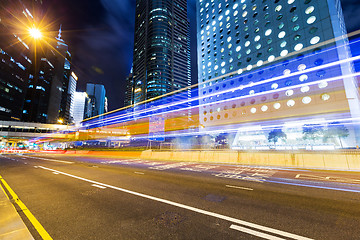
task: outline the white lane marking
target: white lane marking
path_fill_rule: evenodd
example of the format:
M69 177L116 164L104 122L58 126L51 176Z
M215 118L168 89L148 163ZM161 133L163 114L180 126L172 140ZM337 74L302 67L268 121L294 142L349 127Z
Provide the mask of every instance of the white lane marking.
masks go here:
M33 158L35 159L47 161L58 162L66 164L73 164L74 162L65 161L61 160L57 160L44 158L38 157L32 157L28 156L28 158Z
M331 181L336 182L351 183L355 184L360 183L360 179L353 179L344 177L328 176L311 175L307 174L297 174L295 177L295 178L300 179L314 180L321 181Z
M98 188L105 189L107 187L95 184L90 185Z
M256 231L246 228L232 224L230 227L230 229L232 229L247 233L252 235L266 239L273 240L285 240L285 239L274 236L264 233Z
M84 181L95 184L121 191L127 193L137 196L156 201L164 203L170 205L185 209L202 214L235 223L256 229L264 231L270 232L290 238L298 240L312 240L312 239L283 231L268 227L263 226L253 223L231 217L216 213L201 209L193 207L183 204L164 199L144 194L107 184L102 183L84 178L63 172L52 169L46 167L40 166L38 167L50 171L54 171L67 176Z
M253 189L252 188L242 187L238 186L226 185L226 187L239 189L253 191Z
M136 174L143 174L145 173L139 172L133 172Z
M57 172L53 172L53 174L55 174L56 175L60 173Z

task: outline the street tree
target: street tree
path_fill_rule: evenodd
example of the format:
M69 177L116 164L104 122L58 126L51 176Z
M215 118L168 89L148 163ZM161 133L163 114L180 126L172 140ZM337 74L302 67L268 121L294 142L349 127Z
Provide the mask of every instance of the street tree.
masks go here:
M269 131L268 140L268 141L274 143L275 146L276 144L280 139L285 140L287 139L287 135L281 130L283 129L273 129L270 133Z

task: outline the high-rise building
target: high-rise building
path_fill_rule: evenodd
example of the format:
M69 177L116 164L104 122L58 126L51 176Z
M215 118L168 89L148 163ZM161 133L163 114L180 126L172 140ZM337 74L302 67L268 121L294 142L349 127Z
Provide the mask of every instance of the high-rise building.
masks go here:
M48 43L42 54L34 60L38 62L34 68L34 74L29 77L29 83L25 103L23 114L23 120L31 122L52 123L64 122L64 119L61 118L59 114L61 111L61 103L64 91L69 89L64 90L63 87L68 85L70 70L68 65L69 61L66 57L68 53L68 46L61 37L61 30L60 28L59 35L55 38L56 42L53 47L49 46L53 43ZM65 109L62 111L64 116L66 116Z
M105 106L106 92L104 86L99 84L94 84L88 83L86 86L86 92L88 97L88 101L85 104L85 108L84 119L89 118L103 114L104 114Z
M28 29L26 25L36 21L35 16L35 9L39 9L41 5L40 1L16 1L4 0L0 2L0 89L0 120L19 120L22 118L25 95L27 90L28 80L31 75L34 62L32 57L33 51L28 34Z
M70 65L71 58L71 54L67 50L64 67L64 72L62 86L63 92L62 90L61 105L60 103L59 119L62 119L64 123L72 123L73 120L71 116L71 106L73 103L74 96L76 89L77 82L78 78L75 73L71 71L71 63Z
M198 47L198 74L200 105L199 114L200 122L206 129L220 125L226 125L233 129L239 129L233 145L239 147L252 142L253 146L264 144L267 140L268 131L273 127L288 129L288 141L301 142L301 129L305 124L318 123L323 126L344 119L355 119L360 117L359 96L358 89L349 59L348 41L339 0L216 0L198 0L197 5ZM355 129L348 138L348 146L354 146L355 142L359 142L359 132Z
M191 84L190 75L189 35L189 23L187 19L187 1L183 0L136 0L135 27L134 49L133 62L133 102L134 104L184 88ZM183 97L188 97L187 91Z
M132 68L130 73L126 79L126 87L125 96L124 105L125 107L133 104L133 93L134 95L133 88L133 77Z
M87 97L87 96L86 92L75 92L74 94L74 98L73 103L71 109L71 118L73 119L73 123L76 125L79 125L82 120L83 122L84 117L85 105Z

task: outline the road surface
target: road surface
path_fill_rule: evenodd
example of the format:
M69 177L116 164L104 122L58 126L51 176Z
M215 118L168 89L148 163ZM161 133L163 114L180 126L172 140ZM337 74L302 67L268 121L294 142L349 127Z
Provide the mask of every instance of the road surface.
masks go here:
M181 162L174 162L97 158L80 156L48 155L0 155L0 174L3 178L53 239L247 239L360 239L360 174L353 172L319 171L312 170L290 169ZM41 238L36 229L26 217L22 216L36 240Z

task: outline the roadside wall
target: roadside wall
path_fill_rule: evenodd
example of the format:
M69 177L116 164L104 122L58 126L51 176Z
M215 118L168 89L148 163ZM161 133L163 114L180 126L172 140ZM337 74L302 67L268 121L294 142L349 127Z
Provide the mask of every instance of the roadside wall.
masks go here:
M360 171L360 153L353 152L349 153L330 153L300 152L295 153L287 152L248 152L226 151L202 151L198 150L190 151L154 151L150 150L144 151L90 151L79 150L81 151L66 151L61 153L67 154L82 155L90 155L94 157L119 158L141 159L158 160L178 161L220 163L247 165L272 166L302 168L313 168L324 169L349 170Z

